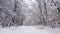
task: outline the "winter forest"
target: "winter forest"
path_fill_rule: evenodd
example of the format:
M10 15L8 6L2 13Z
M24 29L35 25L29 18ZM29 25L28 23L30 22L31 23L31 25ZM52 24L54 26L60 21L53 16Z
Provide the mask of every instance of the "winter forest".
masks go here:
M0 26L4 27L17 26L35 26L42 25L51 27L55 28L53 27L60 27L60 0L0 0Z

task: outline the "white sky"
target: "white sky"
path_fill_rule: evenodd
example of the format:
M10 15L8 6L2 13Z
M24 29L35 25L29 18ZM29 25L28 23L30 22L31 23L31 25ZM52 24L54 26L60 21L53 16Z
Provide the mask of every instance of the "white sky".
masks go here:
M31 5L35 3L35 4L38 3L34 0L23 0L26 5L30 8L32 8L32 6Z

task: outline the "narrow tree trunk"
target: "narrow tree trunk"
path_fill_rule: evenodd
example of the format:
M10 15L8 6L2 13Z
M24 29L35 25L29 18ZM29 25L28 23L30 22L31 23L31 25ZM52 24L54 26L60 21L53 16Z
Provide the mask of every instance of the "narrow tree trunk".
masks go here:
M38 2L40 13L40 24L43 24L44 23L43 19L42 10L41 0L38 0Z

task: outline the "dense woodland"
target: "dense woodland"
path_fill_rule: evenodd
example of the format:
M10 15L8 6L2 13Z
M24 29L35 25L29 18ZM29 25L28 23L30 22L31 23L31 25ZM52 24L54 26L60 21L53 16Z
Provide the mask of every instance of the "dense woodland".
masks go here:
M60 27L60 0L0 0L0 26L4 27L11 26L29 26L42 25L52 27Z

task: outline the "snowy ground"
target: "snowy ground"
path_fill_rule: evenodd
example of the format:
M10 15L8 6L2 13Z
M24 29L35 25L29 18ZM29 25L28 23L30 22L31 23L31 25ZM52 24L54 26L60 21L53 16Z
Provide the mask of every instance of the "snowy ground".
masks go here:
M41 28L34 26L18 26L20 27L16 27L4 28L0 28L0 34L60 34L60 29L58 28L50 29L52 28L44 27L46 28L41 27ZM43 29L42 30L42 28L43 28Z

